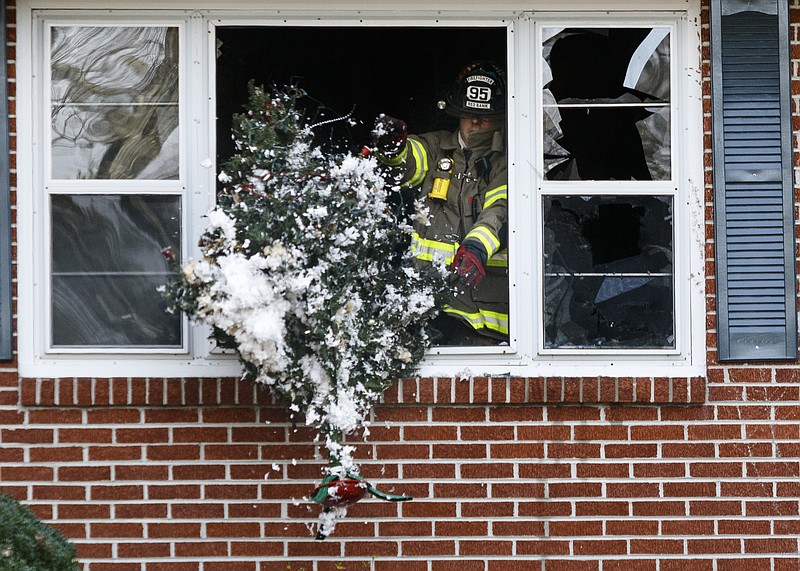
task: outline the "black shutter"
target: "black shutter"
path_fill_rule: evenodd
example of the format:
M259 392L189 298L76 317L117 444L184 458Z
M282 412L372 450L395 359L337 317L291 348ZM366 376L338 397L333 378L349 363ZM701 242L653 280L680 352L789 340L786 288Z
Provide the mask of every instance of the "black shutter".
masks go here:
M711 35L716 254L719 360L793 360L797 358L797 335L794 232L788 0L711 0Z
M0 47L2 54L0 65L0 360L11 360L13 355L12 306L12 248L10 182L10 163L8 98L7 79L6 36L6 0L0 0Z

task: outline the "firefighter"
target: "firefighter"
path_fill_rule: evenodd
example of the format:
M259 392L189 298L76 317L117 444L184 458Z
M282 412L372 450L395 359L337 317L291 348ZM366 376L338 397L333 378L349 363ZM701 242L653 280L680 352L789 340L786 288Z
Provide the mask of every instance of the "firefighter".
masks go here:
M423 199L428 212L427 220L415 219L412 246L418 265L429 267L434 258L441 257L451 269L454 292L433 326L442 334L439 345L497 345L508 341L507 165L505 126L506 98L505 74L501 68L489 61L476 61L462 70L439 107L460 121L456 131L438 131L408 136L405 121L384 115L378 116L372 135L373 146L380 161L398 169L401 184L414 190L415 198Z

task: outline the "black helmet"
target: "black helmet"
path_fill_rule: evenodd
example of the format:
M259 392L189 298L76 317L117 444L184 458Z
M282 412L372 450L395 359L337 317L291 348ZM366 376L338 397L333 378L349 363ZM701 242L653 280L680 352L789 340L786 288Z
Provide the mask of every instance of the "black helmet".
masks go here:
M438 106L450 115L458 117L465 115L497 115L504 114L506 109L506 84L504 70L492 62L483 60L479 60L468 65L462 70L443 101L439 101Z

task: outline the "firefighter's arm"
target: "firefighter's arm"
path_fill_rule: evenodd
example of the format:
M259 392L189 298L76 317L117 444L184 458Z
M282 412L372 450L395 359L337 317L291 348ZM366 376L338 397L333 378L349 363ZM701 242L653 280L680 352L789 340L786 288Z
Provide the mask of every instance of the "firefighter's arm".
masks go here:
M506 247L505 240L502 230L508 221L508 190L505 164L498 165L497 172L492 177L483 196L483 203L482 208L473 226L467 233L464 239L464 243L473 242L478 242L486 251L488 259Z
M415 187L421 184L424 180L429 168L429 160L430 154L428 142L422 137L414 135L409 136L404 145L395 156L387 156L380 153L376 153L377 158L383 163L389 166L398 168L401 174L398 181L402 185L408 187Z
M398 182L407 187L414 187L419 185L423 182L428 171L430 149L438 143L435 139L429 140L427 136L407 136L407 127L404 121L381 114L377 119L371 135L372 149L379 161L388 166L395 167L399 170Z

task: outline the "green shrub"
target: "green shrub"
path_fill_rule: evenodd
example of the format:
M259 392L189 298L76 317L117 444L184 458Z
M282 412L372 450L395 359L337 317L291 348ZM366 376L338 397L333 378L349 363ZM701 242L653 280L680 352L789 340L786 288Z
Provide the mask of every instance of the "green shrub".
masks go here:
M75 571L79 569L75 561L76 549L55 529L40 521L30 510L7 495L0 495L0 571Z

